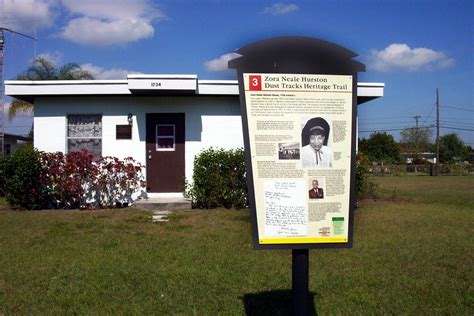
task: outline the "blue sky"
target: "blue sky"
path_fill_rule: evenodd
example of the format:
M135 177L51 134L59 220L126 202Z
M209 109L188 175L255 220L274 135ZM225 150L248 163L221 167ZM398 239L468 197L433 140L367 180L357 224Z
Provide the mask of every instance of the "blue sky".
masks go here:
M420 115L419 124L425 126L434 124L436 112L434 108L436 87L440 89L441 117L441 134L456 132L465 142L474 147L474 1L424 1L420 0L404 1L375 0L341 1L245 1L215 0L190 1L105 0L0 0L0 25L38 37L37 43L16 35L6 34L4 78L11 79L24 70L35 56L47 57L60 65L67 62L75 62L94 73L98 79L123 79L127 73L196 73L200 79L234 79L236 74L224 68L234 49L255 41L275 36L300 35L324 39L346 47L358 53L358 60L367 65L367 71L360 74L359 81L385 83L385 97L359 106L360 137L368 137L372 131L398 129L415 126L415 116ZM32 118L26 115L5 123L7 132L22 134L28 131ZM388 131L398 140L400 130Z

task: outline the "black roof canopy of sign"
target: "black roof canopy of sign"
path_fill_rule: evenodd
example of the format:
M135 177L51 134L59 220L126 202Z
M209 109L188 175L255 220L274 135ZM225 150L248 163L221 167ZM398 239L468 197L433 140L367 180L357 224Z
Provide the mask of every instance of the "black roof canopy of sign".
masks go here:
M313 74L317 73L332 74L356 74L354 73L365 71L365 65L351 58L359 56L352 51L339 45L326 41L309 37L296 36L276 37L259 41L238 49L235 52L242 55L228 62L228 67L232 69L236 69L240 72L284 73L290 73Z

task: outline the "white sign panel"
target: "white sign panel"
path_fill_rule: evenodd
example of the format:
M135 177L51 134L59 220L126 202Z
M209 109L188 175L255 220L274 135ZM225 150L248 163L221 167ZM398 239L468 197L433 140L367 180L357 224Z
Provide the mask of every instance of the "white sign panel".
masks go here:
M255 197L259 244L348 243L350 197L352 109L352 75L326 75L246 73L243 78L244 82L251 159Z

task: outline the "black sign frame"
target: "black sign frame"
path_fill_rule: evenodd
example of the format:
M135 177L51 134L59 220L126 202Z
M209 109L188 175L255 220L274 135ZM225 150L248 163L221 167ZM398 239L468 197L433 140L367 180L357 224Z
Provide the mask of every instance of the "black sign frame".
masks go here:
M308 37L294 37L276 37L256 42L235 51L241 56L229 61L229 68L237 70L243 133L247 174L248 195L251 212L251 219L253 246L255 250L278 249L314 249L337 248L352 248L353 242L354 210L356 202L355 193L357 122L357 73L365 70L365 65L353 60L357 54L343 47L333 43ZM352 119L351 142L351 155L349 209L348 241L343 243L315 243L273 244L260 244L259 239L255 198L254 175L251 160L249 131L244 81L244 73L318 74L323 75L352 75Z

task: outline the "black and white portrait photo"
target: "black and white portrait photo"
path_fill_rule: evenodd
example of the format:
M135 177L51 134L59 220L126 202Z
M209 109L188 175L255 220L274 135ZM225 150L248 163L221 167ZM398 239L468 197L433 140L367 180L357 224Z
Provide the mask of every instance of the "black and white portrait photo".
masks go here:
M332 151L328 144L330 130L330 126L324 118L320 117L315 117L308 120L303 127L301 135L302 139L302 147L301 156L303 168L327 168L332 167Z

